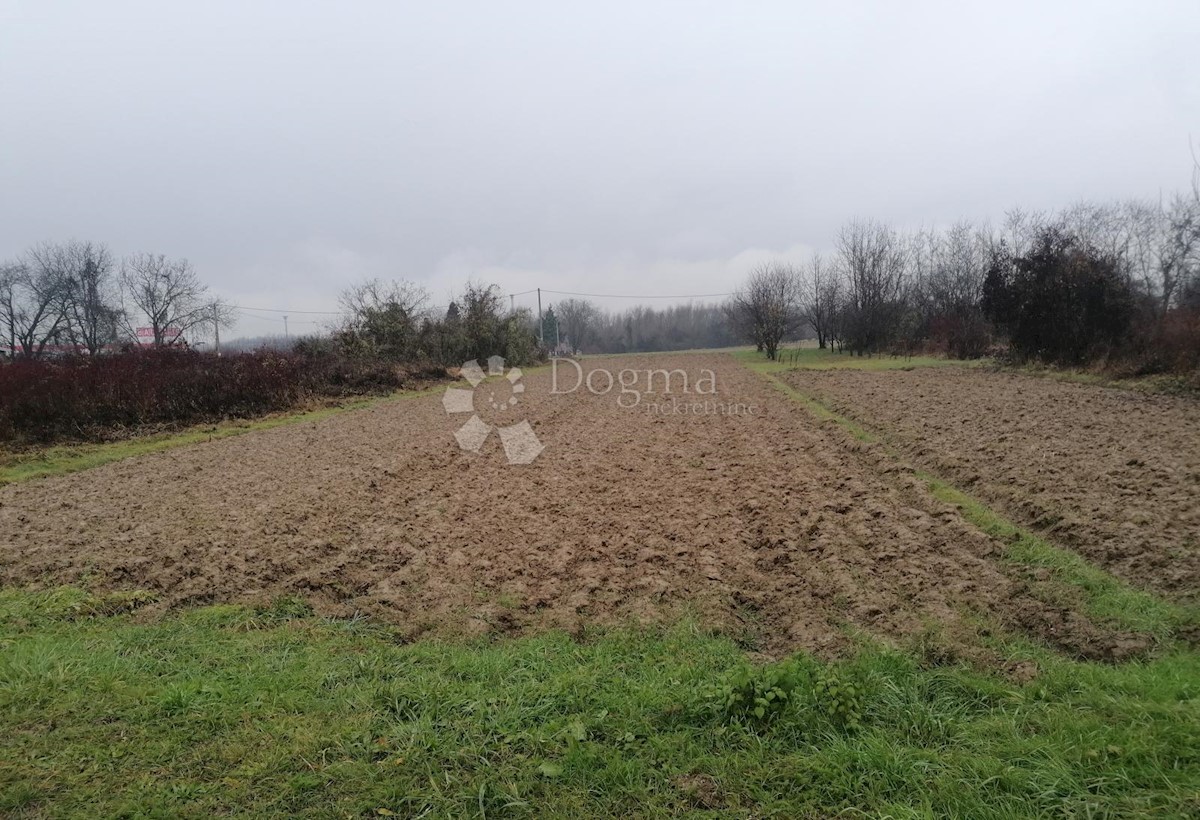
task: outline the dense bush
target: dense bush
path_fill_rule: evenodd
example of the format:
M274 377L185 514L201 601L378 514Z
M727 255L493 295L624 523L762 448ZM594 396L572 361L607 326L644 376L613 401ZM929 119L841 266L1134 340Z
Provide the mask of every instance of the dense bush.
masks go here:
M249 417L294 407L314 397L335 397L383 393L441 374L440 367L425 373L370 359L264 351L219 357L180 349L162 348L129 351L113 355L47 360L21 360L0 365L0 441L45 442L60 439L94 440L112 437L122 429L212 421L233 417Z
M1158 320L1141 316L1135 324L1127 354L1119 360L1106 362L1107 368L1118 376L1137 376L1161 374L1173 374L1190 378L1192 383L1200 385L1200 308L1184 304L1169 310Z
M1053 226L1039 230L1029 251L1016 257L1002 247L996 251L985 281L982 306L989 319L1007 332L1012 353L1019 359L1077 365L1106 356L1126 342L1134 315L1135 300L1128 279L1122 276L1118 259L1091 246L1073 234Z
M347 313L346 320L327 343L319 340L305 340L303 344L324 347L354 358L378 358L402 362L430 362L445 366L455 366L472 359L483 360L499 354L511 365L526 366L541 358L531 313L523 310L506 311L498 287L473 284L467 286L459 301L452 302L443 316L438 316L427 306L428 294L414 283L371 280L343 292L340 300Z
M978 309L970 309L931 316L928 321L925 348L930 351L956 359L979 359L985 355L992 343L991 325Z

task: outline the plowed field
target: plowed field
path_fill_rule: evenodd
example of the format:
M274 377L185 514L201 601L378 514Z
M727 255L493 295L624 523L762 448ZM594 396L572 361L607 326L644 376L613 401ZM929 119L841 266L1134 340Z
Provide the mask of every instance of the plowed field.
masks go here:
M1194 603L1200 593L1200 402L1193 399L1098 387L1017 374L962 368L883 373L860 371L792 371L787 378L793 385L852 417L877 427L914 462L945 476L1018 521L1038 530L1134 585Z
M272 429L115 463L88 471L0 488L0 584L86 582L94 588L142 588L158 593L159 608L196 603L254 601L295 593L329 615L368 614L398 625L408 634L511 632L553 626L574 630L625 619L653 621L688 613L769 653L803 648L829 653L846 644L855 628L888 640L918 632L931 622L957 624L969 613L1041 636L1074 655L1103 656L1124 644L1078 615L1037 600L1001 555L1003 548L936 499L905 469L831 425L818 423L804 409L727 355L692 354L584 360L584 370L642 370L637 390L646 390L646 368L686 370L692 391L657 413L650 403L664 401L662 380L632 408L618 404L619 391L553 394L549 368L526 373L515 395L505 380L482 383L473 404L483 423L507 426L527 419L545 449L530 465L510 465L494 429L478 452L463 451L454 436L465 416L448 414L439 395L396 399L313 423ZM1112 442L1113 456L1092 462L1102 483L1105 470L1156 475L1160 492L1136 504L1151 520L1132 524L1144 543L1167 500L1177 529L1157 541L1179 547L1194 529L1195 449L1180 448L1183 433L1152 447L1153 435ZM981 395L1013 402L1004 379L990 392L984 374L880 373L879 380L903 378L916 394L943 379L969 394L938 422L958 426ZM805 384L833 393L849 384L872 385L862 374L828 374ZM1066 463L1067 432L1039 431L1040 448ZM1039 498L1069 485L1058 476L1030 471ZM1101 504L1098 489L1085 511L1117 528L1117 520L1094 512ZM694 394L709 370L715 394ZM1037 395L1065 389L1039 381L1030 391ZM1080 437L1094 440L1116 435L1107 427ZM560 388L576 382L570 369L560 372Z

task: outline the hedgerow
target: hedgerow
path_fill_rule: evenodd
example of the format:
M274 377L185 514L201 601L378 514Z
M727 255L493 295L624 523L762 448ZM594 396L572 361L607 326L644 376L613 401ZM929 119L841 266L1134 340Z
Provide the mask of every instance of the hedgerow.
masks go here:
M312 356L267 350L223 356L167 348L128 351L112 355L14 361L0 365L0 441L12 443L44 443L57 440L102 440L120 437L124 431L250 417L293 408L317 398L382 394L440 376L441 368L406 367L379 360L335 355Z

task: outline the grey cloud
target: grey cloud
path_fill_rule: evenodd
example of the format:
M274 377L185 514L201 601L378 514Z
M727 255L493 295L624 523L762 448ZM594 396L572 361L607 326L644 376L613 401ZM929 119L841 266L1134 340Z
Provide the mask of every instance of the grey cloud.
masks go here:
M1014 204L1053 209L1076 199L1149 196L1187 184L1189 135L1200 138L1199 6L1193 2L805 4L596 3L364 3L7 2L0 6L0 255L11 256L41 238L84 237L108 242L117 254L147 249L190 258L213 288L231 299L302 309L331 308L338 287L369 274L424 280L439 299L471 277L495 277L507 291L538 285L565 290L685 293L728 289L744 256L828 245L840 222L863 214L906 225L1001 217ZM239 332L271 330L248 319Z

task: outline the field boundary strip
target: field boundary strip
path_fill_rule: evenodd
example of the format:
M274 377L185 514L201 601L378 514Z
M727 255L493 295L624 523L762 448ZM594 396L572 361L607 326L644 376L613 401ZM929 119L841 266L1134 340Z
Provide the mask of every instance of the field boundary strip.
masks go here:
M35 479L78 472L115 462L190 445L203 443L305 422L317 422L347 412L365 409L390 401L429 396L445 388L452 379L415 390L398 390L386 395L352 398L335 405L295 411L286 411L253 419L229 420L215 424L194 425L178 431L137 436L127 440L101 443L76 443L55 445L39 450L6 454L0 449L0 487ZM550 368L548 363L521 369L528 375ZM488 376L487 381L503 378L499 376Z
M443 383L426 388L409 391L397 391L386 395L358 398L331 406L281 413L255 419L226 421L218 424L197 425L180 431L139 436L127 440L92 444L64 444L25 453L8 454L9 463L0 466L0 487L31 480L83 471L111 463L154 453L307 422L318 422L344 413L366 409L386 402L428 396L443 388Z
M1087 615L1096 621L1147 634L1160 643L1170 642L1178 633L1194 630L1200 623L1200 613L1189 607L1177 605L1129 585L1070 550L1055 545L1041 536L1017 524L982 501L941 478L925 470L913 469L914 474L935 498L954 506L962 518L984 533L1004 545L1004 559L1015 564L1049 571L1054 582L1074 588L1081 593ZM903 465L909 464L888 442L885 432L869 428L777 377L774 373L794 369L781 366L753 366L748 368L758 373L780 392L803 407L817 420L832 422L857 441L877 446L892 462Z

